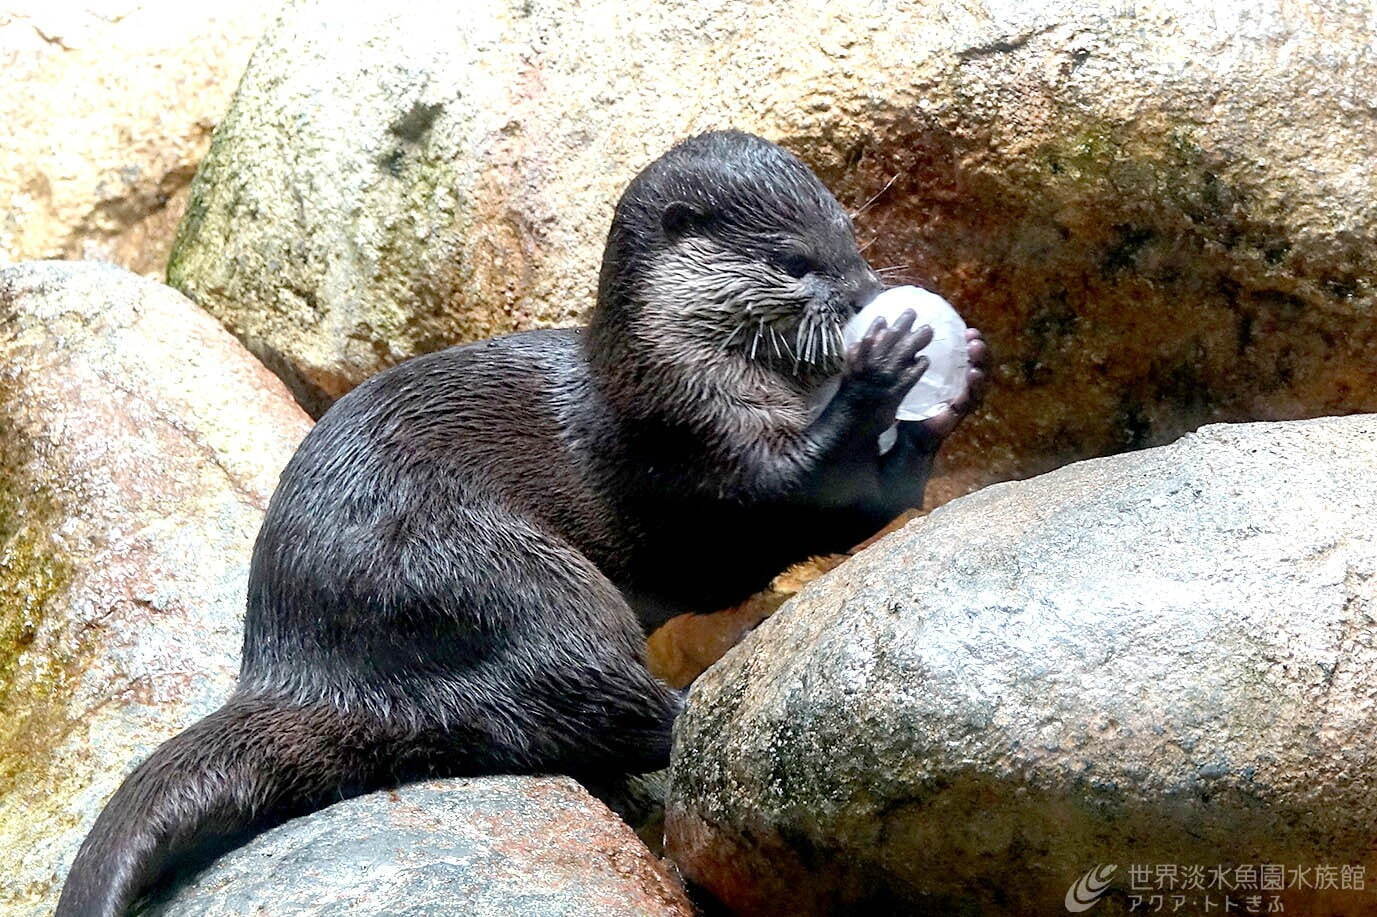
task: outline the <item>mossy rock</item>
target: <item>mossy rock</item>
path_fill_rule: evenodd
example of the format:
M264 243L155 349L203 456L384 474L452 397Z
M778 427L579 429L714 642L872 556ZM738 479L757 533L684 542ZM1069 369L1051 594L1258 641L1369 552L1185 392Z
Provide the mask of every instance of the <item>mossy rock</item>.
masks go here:
M159 743L219 703L236 676L249 553L278 472L310 425L280 383L209 317L170 288L102 264L33 262L0 269L0 873L0 910L13 913L50 913L76 846L121 778Z

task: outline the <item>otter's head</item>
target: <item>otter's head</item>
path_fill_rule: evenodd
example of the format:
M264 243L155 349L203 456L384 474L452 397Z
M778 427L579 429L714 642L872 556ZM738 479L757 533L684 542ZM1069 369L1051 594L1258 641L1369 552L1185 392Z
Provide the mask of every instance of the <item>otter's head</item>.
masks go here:
M646 368L690 364L699 372L746 360L776 374L794 377L803 388L841 369L841 328L883 285L859 252L849 216L801 160L769 141L738 131L706 133L680 143L645 169L628 186L617 207L604 256L597 309L590 327L590 356Z

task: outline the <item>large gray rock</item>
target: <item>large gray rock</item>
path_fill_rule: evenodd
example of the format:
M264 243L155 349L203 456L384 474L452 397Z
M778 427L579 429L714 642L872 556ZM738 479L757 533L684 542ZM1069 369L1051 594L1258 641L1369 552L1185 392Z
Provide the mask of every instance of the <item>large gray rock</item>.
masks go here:
M683 135L709 127L739 126L778 140L804 157L854 209L872 261L942 291L989 334L999 371L986 408L945 449L936 502L984 481L1028 476L1082 457L1168 441L1203 423L1377 410L1377 248L1367 242L1377 233L1377 68L1371 3L1073 0L838 4L818 18L814 2L556 0L380 5L343 17L325 0L298 0L266 36L198 177L169 276L285 376L315 410L375 371L416 352L534 325L575 322L589 307L614 200L634 173Z
M1348 889L1354 868L1377 870L1377 481L1377 414L1288 423L1210 426L1168 447L1077 464L1029 481L993 486L945 506L879 542L809 586L695 683L677 731L667 822L667 850L687 875L743 914L894 913L1017 915L1061 913L1070 884L1099 864L1117 866L1097 913L1124 913L1132 902L1133 865L1305 867L1332 866L1335 889L1286 888L1285 913L1377 914L1377 895ZM1194 891L1189 913L1204 913L1203 891ZM1213 911L1223 912L1222 892L1215 888Z
M188 884L168 894L147 913L161 917L249 917L253 915L461 915L471 917L690 917L694 913L677 880L617 817L569 778L494 777L465 780L438 780L353 799L287 823L220 858Z
M45 261L0 269L0 876L0 912L49 914L78 844L123 776L165 739L219 704L231 688L237 669L250 549L278 474L310 424L282 385L211 318L170 288L104 265Z

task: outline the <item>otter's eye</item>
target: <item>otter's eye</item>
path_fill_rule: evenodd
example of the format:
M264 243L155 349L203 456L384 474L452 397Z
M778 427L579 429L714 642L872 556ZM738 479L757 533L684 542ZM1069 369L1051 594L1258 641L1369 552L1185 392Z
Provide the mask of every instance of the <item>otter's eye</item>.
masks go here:
M775 264L792 278L800 279L817 270L817 266L808 256L795 252L777 254L773 259Z

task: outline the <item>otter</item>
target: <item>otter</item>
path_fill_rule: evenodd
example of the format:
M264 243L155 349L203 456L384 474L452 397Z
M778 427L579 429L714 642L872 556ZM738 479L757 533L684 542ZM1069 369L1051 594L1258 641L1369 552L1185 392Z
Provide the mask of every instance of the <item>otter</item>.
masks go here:
M226 705L159 747L116 791L74 859L57 914L120 916L180 864L340 798L426 776L561 772L595 786L666 767L681 697L644 667L644 633L674 614L718 610L749 596L792 561L857 544L909 507L919 506L936 448L978 400L985 378L986 346L972 331L967 393L927 422L901 424L897 445L881 455L876 442L926 363L918 353L931 337L908 313L891 327L878 322L845 354L839 329L883 284L861 255L846 211L798 158L760 137L724 130L683 140L635 177L616 206L588 327L520 333L416 357L370 378L332 406L301 444L281 476L252 553L240 678ZM838 391L819 411L810 408L809 395L840 372Z

